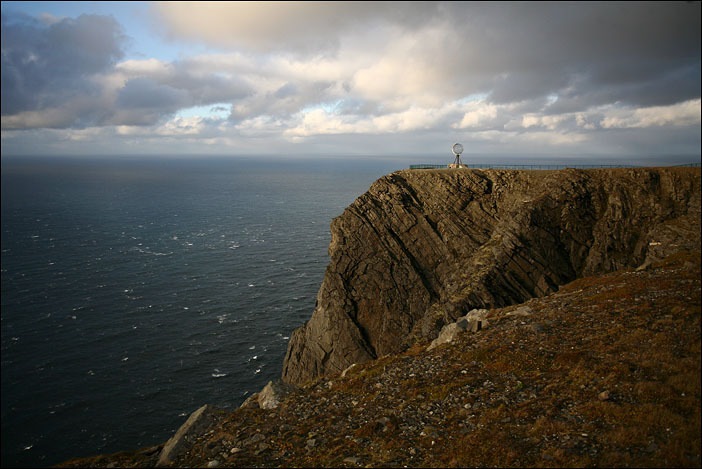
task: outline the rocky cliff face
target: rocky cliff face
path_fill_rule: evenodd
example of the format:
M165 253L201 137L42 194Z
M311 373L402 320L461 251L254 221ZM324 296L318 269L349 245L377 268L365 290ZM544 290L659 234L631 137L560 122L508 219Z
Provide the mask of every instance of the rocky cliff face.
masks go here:
M685 246L699 248L700 176L699 168L646 168L630 169L541 171L471 170L403 170L381 178L331 223L330 259L311 319L292 334L283 368L283 381L299 385L325 374L340 372L353 363L360 363L403 350L416 341L433 339L443 325L458 319L472 309L501 307L552 293L561 285L583 276L638 266Z

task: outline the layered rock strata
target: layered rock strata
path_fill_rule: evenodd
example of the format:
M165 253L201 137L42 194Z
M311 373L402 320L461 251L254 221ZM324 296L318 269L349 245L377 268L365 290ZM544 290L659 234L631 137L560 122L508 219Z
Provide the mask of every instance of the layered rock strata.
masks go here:
M339 373L353 363L360 363L403 350L416 341L434 339L443 326L467 314L472 309L502 307L551 293L578 277L641 265L688 245L699 248L700 168L638 168L616 169L544 171L474 170L402 170L381 178L331 223L330 260L310 320L292 334L283 366L282 380L298 386L326 374Z

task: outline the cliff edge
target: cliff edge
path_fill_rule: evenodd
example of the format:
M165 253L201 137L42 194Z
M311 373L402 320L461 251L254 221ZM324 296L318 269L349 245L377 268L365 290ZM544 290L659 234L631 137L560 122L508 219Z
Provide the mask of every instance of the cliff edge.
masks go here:
M402 170L381 178L331 223L330 259L310 321L293 332L283 366L282 380L299 386L324 375L339 373L354 363L362 363L405 350L415 343L434 339L442 327L476 308L499 308L551 294L562 285L582 277L610 272L627 267L645 266L681 248L700 248L700 168L638 168L546 171L481 170Z

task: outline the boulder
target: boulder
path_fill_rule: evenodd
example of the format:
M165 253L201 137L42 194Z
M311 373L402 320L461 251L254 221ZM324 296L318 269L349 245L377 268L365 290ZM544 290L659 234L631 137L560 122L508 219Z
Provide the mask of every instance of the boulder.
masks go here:
M273 409L277 407L284 398L294 390L294 386L282 382L278 380L274 381L270 381L258 394L257 400L260 408L265 409Z

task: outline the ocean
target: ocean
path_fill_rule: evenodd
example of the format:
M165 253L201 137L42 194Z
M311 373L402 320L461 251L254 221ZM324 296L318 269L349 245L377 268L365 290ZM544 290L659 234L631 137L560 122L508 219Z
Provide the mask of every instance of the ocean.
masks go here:
M407 166L392 160L363 159L149 158L2 158L2 298L2 467L46 467L70 458L142 448L167 441L190 414L204 403L232 410L271 380L279 379L290 333L310 317L328 260L329 223L381 176Z

